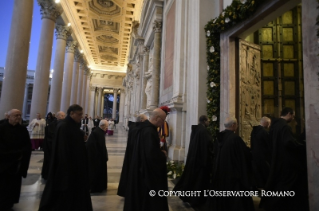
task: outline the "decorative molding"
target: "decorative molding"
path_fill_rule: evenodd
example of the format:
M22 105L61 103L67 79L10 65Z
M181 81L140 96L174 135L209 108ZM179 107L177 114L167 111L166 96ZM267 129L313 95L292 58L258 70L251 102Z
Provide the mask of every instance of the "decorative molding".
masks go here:
M56 22L56 20L63 12L63 10L60 4L56 4L53 0L38 0L38 4L40 7L40 12L43 20L44 19L49 19L55 22Z
M144 45L143 50L144 55L148 55L150 51L150 48L146 46L145 47Z
M56 29L55 31L56 39L60 39L67 40L67 39L71 34L71 28L67 26L57 25L56 25L55 29Z
M77 41L68 41L66 47L66 52L69 53L74 53L75 49L77 45Z
M156 33L160 33L162 30L162 21L156 20L153 22L153 29L155 32Z

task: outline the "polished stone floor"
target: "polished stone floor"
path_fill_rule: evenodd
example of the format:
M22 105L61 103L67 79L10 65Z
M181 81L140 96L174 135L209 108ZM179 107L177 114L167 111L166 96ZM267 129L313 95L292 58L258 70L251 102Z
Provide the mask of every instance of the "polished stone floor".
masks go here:
M123 198L116 195L119 180L126 146L126 139L127 133L124 129L120 128L114 130L114 136L106 136L106 144L109 156L108 167L108 191L100 194L92 194L91 197L94 211L112 211L123 210L124 200ZM43 190L45 185L41 178L41 172L43 157L43 151L34 151L32 154L27 178L23 180L20 199L19 203L14 205L13 210L18 211L36 211L38 208ZM182 201L177 197L168 197L170 211L184 211L193 210L182 203ZM173 188L174 184L170 181L168 183L170 191Z

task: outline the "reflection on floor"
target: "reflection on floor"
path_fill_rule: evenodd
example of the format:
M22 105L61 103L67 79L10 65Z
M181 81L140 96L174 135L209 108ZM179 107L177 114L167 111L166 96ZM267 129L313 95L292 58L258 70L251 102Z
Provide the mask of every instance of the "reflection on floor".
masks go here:
M119 128L114 131L114 136L106 136L106 144L108 151L109 158L108 165L108 191L100 194L92 194L91 197L94 211L114 211L123 210L124 200L123 198L116 195L119 180L123 162L124 154L126 146L126 139L127 133L123 128ZM21 191L20 202L14 205L13 210L18 211L37 211L38 209L43 189L45 185L43 180L41 178L41 171L43 159L43 152L39 151L33 151L31 158L30 165L27 178L23 180ZM178 197L171 197L168 199L170 211L178 210L179 211L183 211L194 210L184 205ZM173 188L173 183L169 181L169 190Z

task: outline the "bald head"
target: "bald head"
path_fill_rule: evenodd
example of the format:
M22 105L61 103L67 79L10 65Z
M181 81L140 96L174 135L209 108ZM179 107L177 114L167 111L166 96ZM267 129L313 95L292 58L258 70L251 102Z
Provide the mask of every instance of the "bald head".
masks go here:
M9 111L8 114L8 120L11 125L15 125L20 123L21 119L21 115L22 115L20 110L16 109L13 109Z
M163 125L166 117L166 113L161 109L160 108L156 108L150 115L150 122L157 127L159 127Z
M141 114L137 116L136 122L143 122L148 119L146 115L145 114Z
M61 120L65 118L66 114L62 111L58 111L60 112L57 112L56 116L57 120Z

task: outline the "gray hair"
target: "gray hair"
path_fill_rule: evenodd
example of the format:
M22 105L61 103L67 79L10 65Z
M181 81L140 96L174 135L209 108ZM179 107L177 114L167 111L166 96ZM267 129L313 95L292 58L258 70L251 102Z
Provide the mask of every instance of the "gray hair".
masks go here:
M102 119L99 124L99 127L107 125L105 126L108 126L108 122L104 119Z
M224 124L225 128L231 128L233 124L237 124L237 119L233 117L229 117L225 119Z
M261 124L262 124L266 122L270 123L271 119L270 121L270 118L269 118L265 116L261 118L260 123Z
M142 120L146 120L147 118L148 117L144 114L141 114L137 116L136 121L137 122L142 122Z

